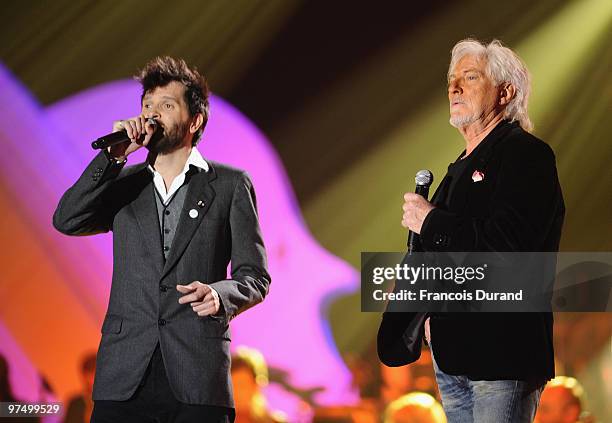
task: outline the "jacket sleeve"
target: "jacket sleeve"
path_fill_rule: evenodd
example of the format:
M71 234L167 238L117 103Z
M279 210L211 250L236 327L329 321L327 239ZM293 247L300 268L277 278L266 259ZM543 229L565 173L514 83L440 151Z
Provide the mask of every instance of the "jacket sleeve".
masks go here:
M73 186L68 189L61 198L53 217L53 226L60 232L67 235L89 235L98 233L107 232L111 229L113 216L109 196L107 194L114 181L119 174L124 165L112 162L103 151L93 159Z
M552 226L556 224L555 219L563 219L563 211L560 216L557 210L564 210L563 201L557 174L554 154L549 146L543 142L520 139L513 139L508 142L502 156L499 171L490 200L486 218L477 218L467 215L463 215L439 208L433 209L424 220L420 236L425 251L541 251Z
M231 279L217 281L209 285L219 294L222 310L221 312L228 321L245 310L262 301L267 294L271 279L268 273L266 254L257 215L255 192L248 176L242 172L234 188L229 217L231 233Z

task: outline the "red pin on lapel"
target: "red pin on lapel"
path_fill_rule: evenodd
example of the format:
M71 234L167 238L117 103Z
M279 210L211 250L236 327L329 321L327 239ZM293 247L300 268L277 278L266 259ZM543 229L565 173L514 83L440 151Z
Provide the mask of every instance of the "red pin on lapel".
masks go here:
M484 173L476 169L472 175L472 178L473 182L479 182L483 180L485 175L484 174Z

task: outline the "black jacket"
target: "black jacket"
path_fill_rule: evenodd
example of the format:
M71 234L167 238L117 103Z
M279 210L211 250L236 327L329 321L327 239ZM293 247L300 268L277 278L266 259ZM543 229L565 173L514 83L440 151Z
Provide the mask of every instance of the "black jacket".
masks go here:
M471 155L470 160L448 199L444 198L450 181L445 176L431 201L437 208L431 211L423 223L420 238L424 251L457 252L558 252L565 209L557 173L554 154L549 146L514 123L503 121L491 132ZM432 349L437 363L441 370L452 375L463 375L483 380L549 378L554 377L554 359L552 334L553 318L551 313L438 313L431 316ZM405 319L384 315L381 328L386 333L400 334L413 314L405 313ZM381 351L381 357L395 365L402 364L402 350L395 343L386 342L395 346L394 351ZM484 179L478 183L471 180L475 170L484 174Z

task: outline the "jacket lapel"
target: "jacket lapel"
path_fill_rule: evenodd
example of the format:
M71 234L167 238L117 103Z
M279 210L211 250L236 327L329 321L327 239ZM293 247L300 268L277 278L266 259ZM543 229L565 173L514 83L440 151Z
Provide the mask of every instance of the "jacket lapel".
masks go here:
M441 195L442 197L442 193L446 191L447 186L448 182L448 177L445 176L438 186L431 199L429 200L434 206L438 206L438 200Z
M168 257L163 268L161 278L165 277L182 255L208 210L215 197L215 192L210 183L216 178L216 173L209 161L209 171L202 170L190 176L190 180L188 186L183 208L181 212L177 229ZM160 240L157 245L162 245Z
M161 236L158 217L153 180L151 173L144 167L139 173L139 178L141 178L141 182L144 186L140 191L138 197L130 204L134 212L145 243L150 252L156 270L159 274L162 270L164 260L161 248Z
M450 179L447 173L444 177L438 186L434 194L429 201L435 206L439 206L439 202L440 198L446 198L446 194L448 190L450 182ZM465 153L465 149L457 158L457 160ZM449 167L453 164L449 164Z

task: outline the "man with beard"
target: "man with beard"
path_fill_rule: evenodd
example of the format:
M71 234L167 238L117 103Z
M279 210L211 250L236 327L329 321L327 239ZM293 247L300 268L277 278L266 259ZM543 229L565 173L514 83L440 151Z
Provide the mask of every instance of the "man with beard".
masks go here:
M113 279L108 309L102 328L93 393L94 404L92 422L193 422L223 422L235 420L230 377L229 321L239 313L262 301L270 284L264 247L259 227L253 185L244 172L203 158L196 148L209 114L208 90L204 77L181 60L160 56L148 63L138 77L143 89L141 100L142 112L139 116L114 123L114 131L125 130L131 141L107 149L95 157L78 180L62 197L53 218L55 228L66 235L89 235L113 230L114 247ZM149 150L146 162L125 168L128 156L144 146ZM154 119L164 135L152 137L156 130L150 119ZM231 278L227 278L227 267L231 260Z

